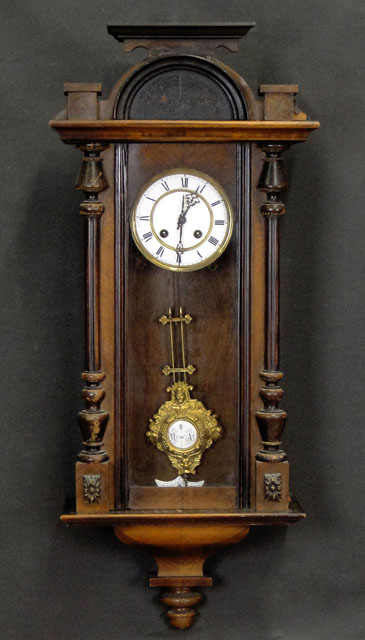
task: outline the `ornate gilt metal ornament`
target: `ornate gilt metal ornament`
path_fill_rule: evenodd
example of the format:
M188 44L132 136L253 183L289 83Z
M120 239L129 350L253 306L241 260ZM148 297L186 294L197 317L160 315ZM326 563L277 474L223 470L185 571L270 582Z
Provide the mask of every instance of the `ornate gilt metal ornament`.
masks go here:
M194 388L187 383L187 374L191 374L197 369L192 365L186 365L184 327L192 322L192 317L188 314L184 314L180 306L179 316L174 317L170 308L168 315L164 315L158 320L164 325L169 325L172 366L166 365L162 371L165 375L173 375L173 385L166 390L171 393L171 399L164 403L150 420L149 429L146 435L150 442L167 455L173 467L185 478L190 474L196 474L196 468L200 463L203 452L212 445L214 441L221 437L222 429L218 423L216 414L205 407L201 401L190 397L190 391ZM181 349L181 366L175 366L176 351L175 344L178 337ZM156 485L161 486L157 480Z
M273 473L271 474L264 474L264 490L265 500L270 501L281 501L282 497L282 473Z
M196 473L195 469L200 463L203 452L212 445L213 441L221 437L222 429L218 423L216 415L204 407L203 403L196 399L192 399L189 392L194 388L184 382L177 382L166 390L171 393L171 400L166 401L160 408L158 412L150 421L150 427L146 437L160 450L167 454L172 465L182 475Z
M102 490L102 480L101 475L83 475L83 487L84 503L99 503L101 498Z

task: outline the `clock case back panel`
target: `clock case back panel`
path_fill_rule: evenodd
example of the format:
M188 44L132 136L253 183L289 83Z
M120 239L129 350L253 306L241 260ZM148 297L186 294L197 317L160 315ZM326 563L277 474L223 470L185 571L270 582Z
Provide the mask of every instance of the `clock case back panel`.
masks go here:
M174 498L180 501L181 490L155 488L153 492L136 491L135 487L155 485L154 478L171 481L177 474L166 455L152 447L146 437L148 421L167 398L166 389L172 381L161 374L164 365L171 364L169 330L157 321L170 307L177 313L180 306L193 317L192 323L185 328L187 362L193 364L197 370L188 380L193 387L192 396L217 413L223 429L223 437L204 453L194 480L205 479L205 486L220 485L233 487L223 502L223 493L211 496L213 506L219 498L221 506L227 508L237 506L234 499L239 485L239 443L240 406L237 402L240 393L239 356L239 283L236 276L239 269L240 245L236 189L230 177L236 174L237 156L236 145L214 145L216 149L208 149L205 144L131 145L128 151L128 215L142 183L157 173L173 167L190 167L208 174L224 187L232 205L234 214L234 230L228 247L217 263L211 267L191 272L171 272L151 264L141 255L131 239L128 243L126 261L126 295L129 302L126 312L125 390L128 455L128 485L130 489L130 506L143 507L160 505L173 506ZM195 506L202 505L201 493L197 487L188 501ZM151 505L153 496L157 503ZM137 165L140 171L133 171Z
M123 333L117 332L116 351L124 354L116 387L120 392L123 410L116 414L116 430L121 424L124 456L121 467L123 502L130 508L238 508L249 504L250 453L249 430L249 343L250 306L247 293L250 280L250 145L229 143L164 143L142 144L116 145L116 207L117 228L123 229L124 242L115 252L122 257L120 265L120 286L128 303L116 307L124 310L123 318L117 318L117 326L123 327ZM234 224L232 237L226 250L214 266L189 273L170 272L148 262L134 244L129 231L132 207L142 186L157 174L180 168L192 169L209 175L224 188L232 205ZM171 381L161 373L164 366L170 363L169 331L157 321L171 306L177 314L179 306L194 319L185 330L187 361L198 369L189 379L194 388L192 395L216 413L223 430L223 437L204 453L194 480L205 480L203 488L161 488L155 486L155 478L166 481L174 478L176 473L166 455L147 442L148 421L168 397L166 390ZM176 56L143 65L121 88L116 101L115 115L124 119L154 119L158 114L166 119L246 119L247 107L243 97L226 72L206 60L185 56Z

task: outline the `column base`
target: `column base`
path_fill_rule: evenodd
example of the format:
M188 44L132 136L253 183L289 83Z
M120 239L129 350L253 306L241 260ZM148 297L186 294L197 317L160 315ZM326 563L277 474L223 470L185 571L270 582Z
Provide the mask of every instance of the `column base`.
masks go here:
M109 500L110 474L111 466L109 462L90 462L90 463L76 462L76 509L77 513L104 513L110 509Z
M289 465L288 461L275 463L263 462L256 460L255 464L256 478L256 511L263 512L278 512L287 511L289 507Z

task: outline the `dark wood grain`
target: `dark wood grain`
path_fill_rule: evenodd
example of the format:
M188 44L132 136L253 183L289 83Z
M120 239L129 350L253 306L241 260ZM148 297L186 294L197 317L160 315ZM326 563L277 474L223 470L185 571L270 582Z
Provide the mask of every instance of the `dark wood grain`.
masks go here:
M170 359L169 333L157 320L170 306L176 309L181 305L185 313L190 313L194 319L186 332L187 357L198 368L189 381L194 387L192 394L217 414L224 431L224 437L205 453L195 479L203 479L209 484L236 484L238 493L238 449L240 404L236 401L239 394L239 345L238 331L240 294L236 276L240 252L239 221L236 199L236 185L231 178L237 171L237 150L235 145L215 145L208 154L206 145L130 145L128 156L128 210L129 214L142 185L154 175L172 167L190 167L208 174L224 187L233 205L235 222L234 233L229 246L217 264L218 268L201 270L191 273L173 273L152 265L141 255L131 239L128 244L128 268L125 278L126 294L129 302L125 320L126 334L126 364L124 394L126 398L125 424L129 430L125 440L128 444L129 470L127 485L143 486L154 483L154 478L169 480L177 476L167 457L148 442L146 436L148 421L169 396L165 391L171 381L160 373Z

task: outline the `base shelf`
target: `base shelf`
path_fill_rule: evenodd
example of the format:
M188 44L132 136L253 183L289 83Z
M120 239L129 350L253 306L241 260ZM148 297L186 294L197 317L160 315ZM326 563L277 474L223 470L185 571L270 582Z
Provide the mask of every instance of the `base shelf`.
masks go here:
M258 512L250 510L169 510L136 510L114 511L103 513L77 514L74 506L70 501L66 502L64 511L60 518L66 525L110 526L115 527L128 523L133 524L143 523L148 524L160 524L169 522L180 523L192 523L196 524L213 523L240 524L244 526L256 526L287 525L307 517L296 498L292 497L287 511L272 513L268 512Z
M292 498L289 504L289 510L284 512L257 512L246 510L136 510L101 513L77 514L71 505L67 504L61 519L66 525L112 526L116 537L124 544L140 546L153 555L158 569L157 575L150 577L149 583L150 587L159 587L164 589L160 600L169 608L166 614L173 628L184 629L189 628L196 614L194 607L201 601L202 596L196 587L208 587L212 585L212 578L204 573L204 565L207 558L221 548L242 541L250 531L251 526L276 525L285 525L293 523L306 516L296 499Z

